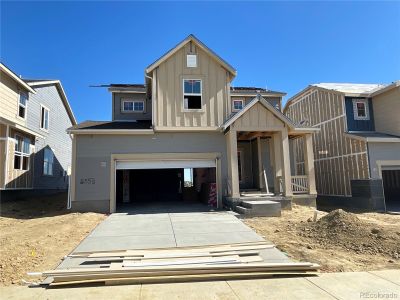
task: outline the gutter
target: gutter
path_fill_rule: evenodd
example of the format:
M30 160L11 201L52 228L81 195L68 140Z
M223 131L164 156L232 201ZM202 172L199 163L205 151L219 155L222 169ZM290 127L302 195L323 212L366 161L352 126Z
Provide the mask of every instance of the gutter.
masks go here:
M95 134L108 135L112 134L127 135L150 135L154 134L154 130L152 129L134 130L136 129L71 129L66 131L68 132L66 133L73 134L81 135L88 134Z

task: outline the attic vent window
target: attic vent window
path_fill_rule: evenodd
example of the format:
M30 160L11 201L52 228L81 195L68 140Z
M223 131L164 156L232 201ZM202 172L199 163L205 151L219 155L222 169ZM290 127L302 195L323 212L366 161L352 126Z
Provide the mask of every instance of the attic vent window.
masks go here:
M189 68L193 68L197 67L197 55L189 54L187 56L187 67Z
M202 107L202 81L200 80L188 80L184 79L183 82L183 87L184 109L187 110L192 110L201 109Z

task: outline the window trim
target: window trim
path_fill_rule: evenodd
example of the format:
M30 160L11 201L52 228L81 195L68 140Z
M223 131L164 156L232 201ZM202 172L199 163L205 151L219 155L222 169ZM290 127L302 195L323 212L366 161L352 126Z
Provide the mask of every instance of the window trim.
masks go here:
M54 173L54 157L55 157L54 153L51 148L47 147L43 149L43 157L42 174L44 176L48 176L50 177L55 176ZM51 170L51 174L47 174L45 171L45 154L46 150L51 152L52 156ZM46 163L49 164L49 162ZM49 167L48 169L50 170Z
M354 120L370 120L369 109L369 103L368 99L354 99L352 100L353 104L353 110ZM365 112L365 116L359 116L358 113L357 103L362 103L364 104Z
M40 114L39 127L42 131L49 132L50 124L50 109L44 105L42 104L40 104ZM43 127L42 126L42 120L43 114L42 116L43 110L44 109L48 111L48 118L47 127L48 127L47 129Z
M29 93L23 91L19 91L19 96L17 110L17 118L24 120L26 120L27 113L28 101L29 97ZM25 105L24 105L20 103L22 93L26 95L26 101ZM24 117L21 117L19 114L19 110L21 106L24 107Z
M122 98L121 101L121 113L145 113L146 111L146 101L144 100L137 100L126 98ZM143 103L143 110L134 110L134 104L135 102L139 102ZM126 103L127 102L132 102L133 104L133 110L125 110L124 107L124 103Z
M232 111L234 112L238 112L242 109L243 109L244 105L244 99L233 99L232 102ZM235 101L240 101L242 103L242 107L241 109L235 109L234 105Z
M203 104L204 106L203 99L203 80L199 78L183 78L182 81L182 111L185 112L204 112L204 111ZM193 109L185 108L185 95L200 96L201 98L201 108L197 109ZM191 94L185 93L185 81L189 81L187 80L196 81L200 81L200 93L189 93Z
M15 141L14 147L13 164L13 168L14 170L25 171L29 171L30 169L30 157L31 151L30 147L31 143L30 142L30 138L25 137L22 135L18 133L15 133L14 137ZM18 137L22 140L21 151L16 151L15 148L17 141L17 137ZM30 153L26 153L23 151L26 138L27 139L29 139L29 145L28 152ZM15 168L15 156L19 156L20 158L20 164L19 168ZM27 157L28 160L27 169L23 169L23 158L26 157Z

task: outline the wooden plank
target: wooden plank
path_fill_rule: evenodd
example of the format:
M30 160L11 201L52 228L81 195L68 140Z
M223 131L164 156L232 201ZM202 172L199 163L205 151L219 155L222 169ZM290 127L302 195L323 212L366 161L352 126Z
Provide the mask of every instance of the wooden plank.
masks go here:
M224 246L228 247L232 247L230 249L243 246L258 245L264 245L272 248L275 247L275 246L265 241L261 241L257 242L250 242L223 244L204 245L198 246L175 247L154 248L148 249L150 248L134 249L126 249L116 250L104 251L82 252L75 252L69 255L71 257L75 257L93 254L98 253L114 253L130 251L130 250L135 251L154 251L165 250L170 251L183 250L206 249L210 249L219 248Z
M295 272L284 272L264 273L260 272L250 273L228 273L220 274L222 273L204 274L183 275L161 276L148 277L126 278L120 277L122 278L98 279L91 279L71 281L59 282L54 282L49 285L51 286L58 286L73 285L93 283L99 283L104 282L105 285L126 284L153 283L183 282L207 280L219 280L242 279L267 278L275 277L292 276L315 276L317 273L304 272L300 271Z
M86 257L90 258L109 257L139 256L143 257L146 255L170 255L174 252L175 256L178 252L181 256L187 253L212 254L235 251L248 250L252 250L267 249L274 248L274 245L249 245L249 246L227 247L229 246L222 247L208 248L210 249L205 248L200 252L196 249L190 249L184 250L178 249L176 250L173 248L166 250L156 250L158 251L150 250L128 250L120 252L111 252L95 253L87 255L81 256L74 255L70 255L70 257Z
M272 270L276 269L283 270L290 270L302 268L304 269L309 268L314 269L318 269L320 265L309 263L249 263L247 264L233 264L211 265L199 265L196 269L212 270L219 269L217 270L226 269L242 269L244 270L249 269ZM100 268L76 268L72 269L68 269L62 270L62 269L43 272L42 274L45 276L54 276L68 274L96 273L106 273L110 272L110 269ZM193 266L165 266L163 267L154 267L136 268L133 270L129 268L122 268L118 270L111 270L111 272L132 273L142 271L144 272L149 271L159 271L161 272L167 270L184 270L193 269Z
M123 267L138 267L159 266L182 265L194 265L198 264L219 263L241 263L240 257L237 255L231 255L233 256L213 257L204 257L190 258L168 259L163 260L157 259L150 259L142 261L134 260L123 260Z

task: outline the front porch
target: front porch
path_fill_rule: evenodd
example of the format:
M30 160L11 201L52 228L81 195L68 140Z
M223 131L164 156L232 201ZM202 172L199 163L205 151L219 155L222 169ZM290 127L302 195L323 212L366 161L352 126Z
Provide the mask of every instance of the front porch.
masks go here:
M315 205L316 193L312 136L315 129L297 127L279 111L272 107L271 108L260 99L256 98L253 104L242 112L241 115L233 117L226 128L225 134L227 143L228 171L228 178L225 205L240 211L247 211L242 208L255 208L257 207L257 201L273 206L278 203L281 209L291 209L291 202L300 204ZM304 164L303 168L297 168L294 159L294 150L291 141L299 138L303 141ZM258 204L259 211L263 207ZM254 213L258 209L253 209Z

